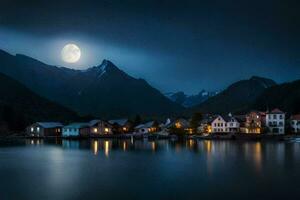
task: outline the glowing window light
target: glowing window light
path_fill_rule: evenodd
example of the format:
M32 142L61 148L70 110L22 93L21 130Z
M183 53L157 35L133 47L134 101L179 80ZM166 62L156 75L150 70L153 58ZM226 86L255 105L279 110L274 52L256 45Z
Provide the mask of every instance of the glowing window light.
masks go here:
M175 125L176 128L181 128L181 123L180 122L176 122Z

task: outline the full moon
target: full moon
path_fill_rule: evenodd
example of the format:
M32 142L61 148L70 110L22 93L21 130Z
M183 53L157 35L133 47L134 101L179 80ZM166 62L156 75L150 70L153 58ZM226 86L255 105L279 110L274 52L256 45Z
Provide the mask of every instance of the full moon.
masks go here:
M65 45L61 52L62 60L68 63L74 63L78 61L80 59L81 55L81 51L79 47L77 45L73 44L68 44L66 45Z

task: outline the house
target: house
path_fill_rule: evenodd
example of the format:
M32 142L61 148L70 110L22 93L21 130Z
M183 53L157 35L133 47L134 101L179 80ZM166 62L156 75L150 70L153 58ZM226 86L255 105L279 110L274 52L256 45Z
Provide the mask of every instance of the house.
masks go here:
M264 114L261 112L256 111L252 111L247 114L246 114L244 119L245 119L243 123L242 122L241 131L242 133L251 134L260 134L262 133L262 129L265 118L264 120Z
M205 118L201 120L198 127L197 128L197 132L200 133L204 134L208 134L212 133L212 122L215 118L215 116L206 116Z
M134 128L135 133L143 134L157 132L159 128L158 123L155 121L151 121L144 124L141 124L135 127Z
M173 128L180 130L180 129L185 131L191 134L192 134L192 128L191 130L189 121L183 118L178 118L180 119L177 119L171 123L167 125L166 129L167 128L169 130Z
M57 122L37 122L27 127L26 131L28 135L37 137L60 136L61 136L62 132L62 128L63 126L61 123Z
M93 120L89 122L90 132L90 136L105 135L111 134L113 133L112 130L112 125L109 123L105 121L101 120Z
M290 118L290 122L291 132L294 133L300 133L300 114L296 115L292 115Z
M211 128L213 133L234 133L239 132L240 124L236 118L234 117L229 113L228 116L224 116L218 115L212 122Z
M269 130L270 133L275 134L284 134L285 132L285 113L278 109L275 109L271 111L266 113L266 126Z
M76 137L81 136L89 136L90 130L90 128L89 123L72 123L68 125L63 127L62 134L63 137L76 136Z
M115 120L109 120L108 122L112 125L112 129L113 133L117 133L118 134L123 133L127 133L131 131L132 131L132 122L130 120L126 119L117 119Z

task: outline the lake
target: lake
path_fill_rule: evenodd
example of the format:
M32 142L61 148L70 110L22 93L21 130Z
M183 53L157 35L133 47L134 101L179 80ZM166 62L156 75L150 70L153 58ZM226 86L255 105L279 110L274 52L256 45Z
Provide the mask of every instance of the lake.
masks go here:
M107 140L103 139L95 140L72 141L56 139L48 140L27 140L0 140L0 190L1 200L22 199L39 199L43 200L50 199L60 200L91 199L215 199L227 198L234 199L271 199L278 198L292 199L299 198L300 192L300 143L294 142L276 142L267 141L263 142L249 141L203 141L189 140L182 142L166 140L151 141L133 140Z

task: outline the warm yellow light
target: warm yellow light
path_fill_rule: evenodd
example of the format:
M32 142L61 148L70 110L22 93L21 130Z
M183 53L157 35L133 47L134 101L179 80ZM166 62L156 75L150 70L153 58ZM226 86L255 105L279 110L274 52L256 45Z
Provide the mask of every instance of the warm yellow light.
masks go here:
M180 122L176 122L175 125L176 128L181 128L181 126Z
M212 132L212 128L209 124L207 127L207 132L210 133Z
M124 140L123 145L123 149L125 152L127 148L127 144Z
M105 156L108 157L109 155L109 141L105 141L104 146Z
M154 142L152 142L151 145L152 150L155 151L156 149L156 143Z
M93 148L94 152L94 155L97 155L98 151L98 141L94 141L94 150Z

